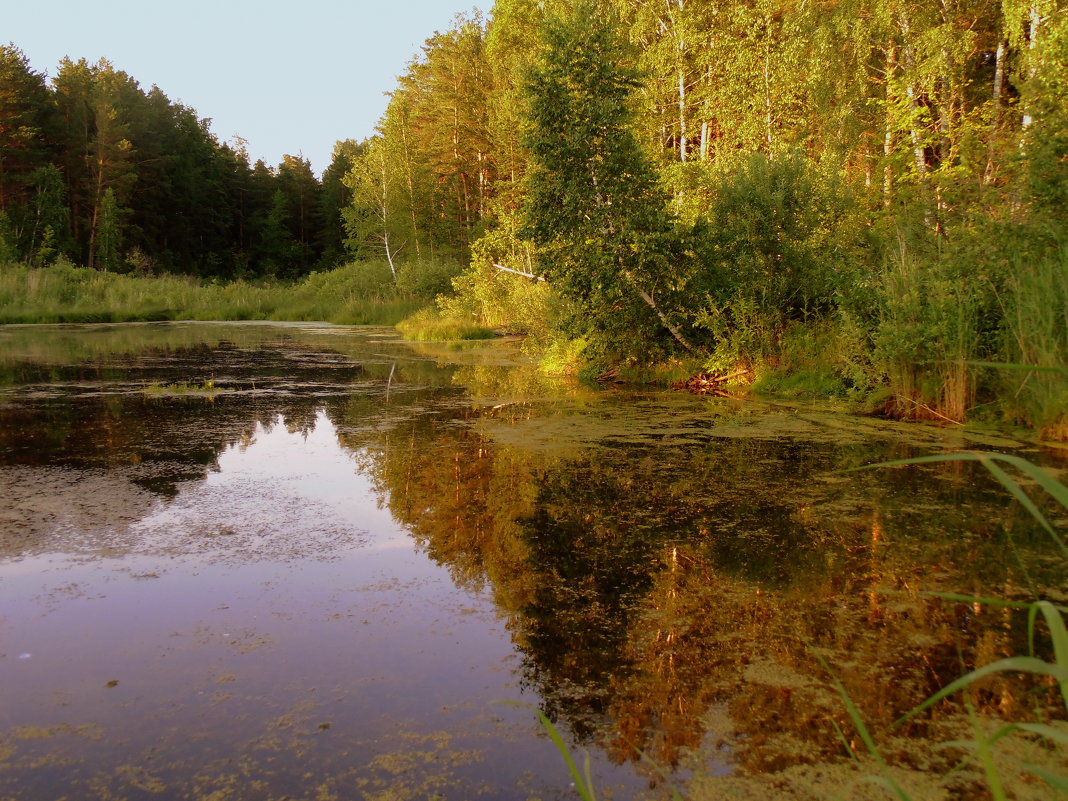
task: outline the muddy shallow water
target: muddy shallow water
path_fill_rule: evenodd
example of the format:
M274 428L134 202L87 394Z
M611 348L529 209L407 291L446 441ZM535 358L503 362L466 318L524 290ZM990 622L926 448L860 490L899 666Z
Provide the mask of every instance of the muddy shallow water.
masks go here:
M1045 535L978 466L966 462L851 472L873 462L962 449L1010 452L1059 468L1058 455L1003 436L847 417L818 407L697 397L669 392L598 391L540 377L507 341L457 348L406 345L389 330L305 325L152 324L111 326L14 326L0 332L0 799L539 799L575 797L565 766L532 711L544 710L579 757L586 753L600 795L613 798L668 797L673 787L697 797L816 798L859 779L845 770L857 738L817 656L831 665L919 797L971 797L977 776L968 768L939 783L955 757L931 746L959 737L962 711L947 704L900 728L891 721L964 670L1025 649L1023 617L1005 609L932 597L928 590L1064 602L1064 568ZM1012 717L1056 707L1044 686L1016 687L1006 680L975 692L973 708Z

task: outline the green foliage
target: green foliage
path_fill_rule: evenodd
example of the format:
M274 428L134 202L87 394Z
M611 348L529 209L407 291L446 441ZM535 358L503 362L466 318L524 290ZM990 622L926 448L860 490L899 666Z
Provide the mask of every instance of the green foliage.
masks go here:
M165 384L154 382L143 389L144 394L156 396L163 395L187 395L191 394L200 396L213 397L218 392L213 379L199 383L180 382Z
M216 320L262 319L285 320L321 320L344 324L392 325L425 304L427 300L396 295L387 266L381 263L352 264L326 273L313 273L300 282L256 284L238 280L230 283L202 282L194 278L175 276L146 277L75 267L60 257L52 266L36 268L18 264L0 265L0 323L79 322L106 322L183 319Z
M451 290L453 281L462 269L462 265L457 261L442 259L414 259L402 263L397 270L396 281L396 291L402 295L426 299L431 299Z
M1031 77L1025 88L1025 104L1034 122L1025 131L1024 140L1027 188L1037 212L1062 232L1068 223L1068 170L1065 165L1065 154L1068 150L1068 26L1068 15L1062 5L1056 10L1049 9L1033 42L1028 42Z
M1029 654L1010 656L978 667L929 696L896 722L898 726L991 676L1006 673L1016 676L1026 673L1055 680L1066 710L1068 710L1068 634L1063 617L1063 609L1045 600L1037 600L1027 605ZM1007 464L1026 476L1027 480L1043 490L1064 511L1068 511L1068 488L1039 467L1022 458L1000 454L964 453L930 456L884 463L867 468L951 461L979 461L1049 534L1063 559L1068 559L1068 547L1024 488L1023 484L1004 470L998 462ZM994 799L1007 799L994 747L1001 740L1014 734L1039 739L1048 749L1068 748L1068 735L1043 721L1002 724L989 735L982 730L966 696L965 700L976 736L974 741L947 743L973 752L975 760L982 765L988 791ZM853 701L840 682L831 676L849 716L869 753L876 759L882 774L877 780L903 801L910 801L910 794L890 776L886 761ZM1012 770L1021 770L1059 790L1068 790L1068 778L1039 765L1017 762L1012 765ZM1040 614L1045 623L1052 649L1051 662L1035 656L1036 623ZM993 599L954 595L949 600L974 604L1015 605ZM817 659L830 674L831 669L817 653Z
M865 258L864 243L849 193L834 180L821 174L815 165L796 152L773 160L761 154L752 155L746 163L726 174L717 185L708 216L711 288L729 297L748 291L751 297L759 293L761 308L778 313L782 319L800 319L829 312L833 307L837 293L847 288L851 277Z
M96 254L95 263L98 268L107 271L117 271L120 267L120 260L119 253L121 245L121 239L119 213L114 191L110 188L105 191L100 208L96 237Z
M321 185L306 159L287 155L276 169L250 163L242 141L221 145L195 110L170 100L158 87L145 92L134 78L106 61L62 60L49 87L43 75L33 71L21 50L5 45L0 53L0 210L7 211L18 258L39 265L61 253L81 263L97 266L103 232L106 270L119 269L124 251L143 253L159 269L216 277L265 275L300 276L325 257L331 267L340 258L337 169L323 176L331 180L331 203L323 199ZM108 230L100 232L110 202L119 212ZM343 147L339 159L349 155Z
M946 419L962 421L975 396L975 385L968 361L980 357L980 309L989 298L989 286L963 273L965 266L949 259L914 260L907 249L903 248L884 277L882 316L874 336L874 358L886 371L893 397L889 411L897 416L921 419Z
M698 223L692 237L701 267L691 280L690 288L705 304L695 315L694 325L707 332L706 339L713 348L707 367L720 370L755 366L777 358L783 333L791 322L829 318L860 280L860 265L869 257L870 245L855 203L837 181L820 173L816 166L796 153L773 159L756 154L715 183L707 220Z
M568 17L550 19L542 29L543 50L528 78L525 95L529 111L525 139L532 160L526 180L525 225L520 234L537 245L535 266L561 294L574 301L591 336L622 355L663 353L671 349L666 335L679 277L678 263L672 257L672 229L656 176L633 131L632 93L641 84L617 22L590 3L579 3Z
M36 169L30 178L34 189L32 202L28 208L33 221L28 227L28 244L29 260L37 266L48 264L59 252L67 252L71 249L69 217L66 205L66 190L62 173L53 163Z
M18 254L14 236L8 215L4 210L0 209L0 265L17 262Z
M805 325L798 323L791 324L782 334L778 352L770 363L757 369L751 388L755 392L795 398L821 398L844 397L857 394L863 395L870 388L849 357L852 349L848 331L833 321Z

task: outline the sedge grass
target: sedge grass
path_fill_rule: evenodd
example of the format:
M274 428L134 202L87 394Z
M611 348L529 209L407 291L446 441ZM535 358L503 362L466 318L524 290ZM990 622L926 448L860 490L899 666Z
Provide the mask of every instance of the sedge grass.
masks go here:
M214 397L218 392L213 379L200 383L181 382L166 384L162 384L158 382L154 382L145 387L143 391L145 395L194 395Z
M396 326L406 339L427 342L488 339L494 336L494 331L470 321L442 315L435 307L427 307L400 321Z
M939 743L940 748L963 748L981 768L988 794L995 801L1010 801L1002 773L1006 762L1017 772L1027 774L1053 790L1068 794L1068 776L1009 753L999 753L998 744L1013 735L1024 736L1048 749L1068 749L1068 732L1041 720L994 723L993 731L979 719L967 695L972 686L996 674L1038 676L1053 681L1068 714L1068 627L1064 622L1065 607L1040 599L1028 603L954 593L932 592L924 593L957 603L982 604L1027 609L1028 653L999 659L971 670L920 702L893 723L896 728L952 696L961 695L974 737L969 740L955 740ZM1020 457L995 453L956 453L891 461L853 469L857 470L949 461L978 461L1044 529L1061 555L1068 558L1065 542L1017 479L1002 467L1002 463L1019 472L1062 508L1068 511L1068 488L1040 467ZM878 774L864 777L863 781L881 787L899 801L917 801L895 775L849 692L817 650L809 644L809 652L826 671L861 742L877 766ZM540 710L535 710L539 721L562 756L583 801L596 798L588 769L582 774L558 731ZM1040 618L1044 623L1052 648L1052 659L1038 658L1035 642ZM847 753L856 758L855 748L838 723L832 720Z
M297 283L254 283L238 280L227 283L204 282L192 277L167 275L147 277L97 271L62 262L40 269L18 264L0 265L0 324L21 323L85 323L144 322L174 320L243 320L322 321L344 324L393 325L425 304L425 299L397 294L390 284L381 282L374 264L352 264L322 273L313 273Z
M1024 605L1028 611L1028 654L999 659L970 671L931 695L898 719L893 726L899 726L946 699L967 691L972 685L996 674L1031 675L1055 680L1063 705L1068 713L1068 632L1063 617L1064 609L1046 600L1037 600ZM1068 558L1068 546L1020 483L997 463L1002 462L1022 473L1064 510L1068 510L1068 488L1036 465L1019 457L994 453L957 453L890 461L857 469L953 461L978 461L1047 532L1062 556ZM942 743L947 747L961 747L971 752L982 768L988 792L995 801L1008 801L994 747L1002 739L1017 733L1036 737L1050 748L1068 747L1068 733L1040 721L1003 724L986 736L966 696L964 701L975 736L972 740ZM880 766L881 775L872 780L887 787L900 801L912 801L911 795L890 776L887 764L854 703L829 666L813 651L816 658L830 675L851 720L870 754ZM1040 765L1016 760L1015 768L1030 774L1058 791L1068 792L1068 778ZM1052 647L1052 660L1046 660L1036 657L1035 638L1039 615L1044 620ZM986 603L1008 606L1022 606L1017 603L957 594L933 593L955 602Z

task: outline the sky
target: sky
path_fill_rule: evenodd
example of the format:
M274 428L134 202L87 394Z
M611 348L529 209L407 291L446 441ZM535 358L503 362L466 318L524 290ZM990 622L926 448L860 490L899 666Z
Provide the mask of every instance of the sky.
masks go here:
M359 140L373 134L397 79L428 37L449 27L456 12L471 12L471 0L219 0L47 0L0 0L0 42L11 42L25 53L33 70L53 76L63 56L95 62L103 57L138 81L146 92L155 83L170 99L195 109L200 117L211 119L211 130L224 143L236 135L246 138L249 157L277 166L284 154L304 155L318 174L329 165L335 141L351 138Z

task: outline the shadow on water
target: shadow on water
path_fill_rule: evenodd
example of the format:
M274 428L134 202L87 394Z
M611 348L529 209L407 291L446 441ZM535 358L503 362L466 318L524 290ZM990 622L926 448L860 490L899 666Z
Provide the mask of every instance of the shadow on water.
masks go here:
M969 767L936 787L960 754L931 745L968 733L963 710L947 703L895 730L892 720L963 671L1024 649L1022 621L1011 611L934 599L929 590L1063 601L1064 573L1041 533L975 464L952 463L879 471L843 472L878 461L964 448L1029 452L1029 446L993 435L850 418L824 410L654 392L595 391L540 377L507 342L453 348L404 345L387 330L299 326L165 324L10 328L0 332L0 622L0 678L15 700L0 709L0 796L92 798L485 798L570 798L566 771L530 713L496 703L501 698L538 706L592 758L598 785L615 798L661 797L678 785L701 797L821 797L813 787L849 780L848 718L815 655L832 664L898 767L942 797L971 797L979 774ZM973 693L973 709L1007 718L1053 706L1048 687L992 678Z

